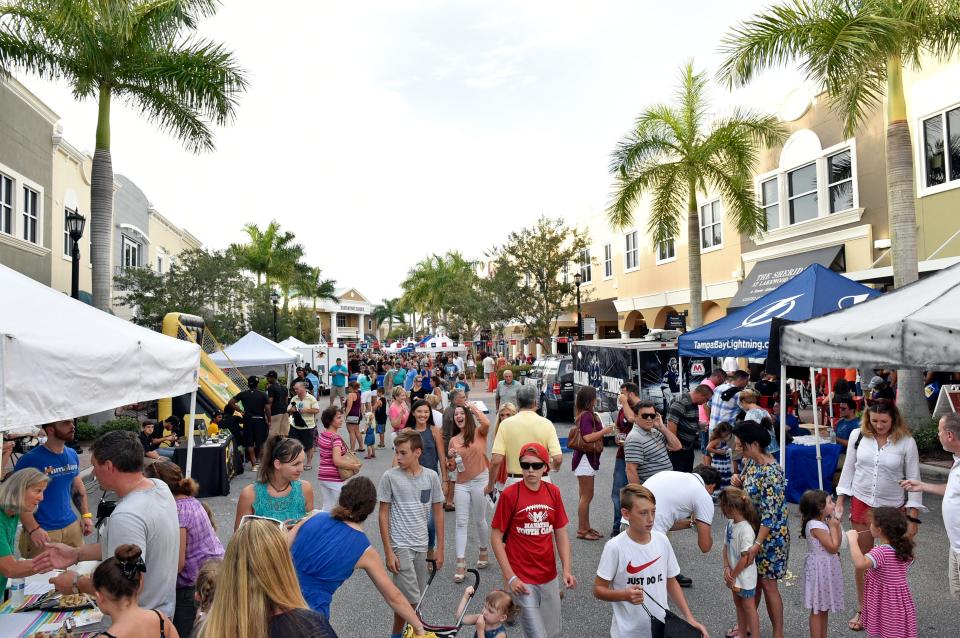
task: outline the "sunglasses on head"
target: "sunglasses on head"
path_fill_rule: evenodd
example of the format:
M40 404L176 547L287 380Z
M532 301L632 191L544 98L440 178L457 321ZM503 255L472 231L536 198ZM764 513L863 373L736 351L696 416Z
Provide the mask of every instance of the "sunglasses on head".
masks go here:
M528 462L520 461L520 465L521 469L526 470L539 470L544 468L545 464L542 462Z
M658 417L656 413L651 414L647 413L643 414L638 414L639 418L647 420L654 420Z
M239 527L252 520L261 520L268 521L274 524L276 524L281 531L286 531L283 521L278 520L273 518L255 515L245 515L241 517Z

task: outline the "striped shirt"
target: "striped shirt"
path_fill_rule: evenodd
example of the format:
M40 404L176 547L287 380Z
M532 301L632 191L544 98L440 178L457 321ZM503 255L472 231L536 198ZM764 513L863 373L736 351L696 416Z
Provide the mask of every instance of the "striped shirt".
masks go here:
M339 472L333 461L333 450L334 446L339 448L341 456L347 452L342 438L337 434L324 429L317 437L317 447L319 451L318 479L322 481L342 482Z
M864 581L864 600L861 612L861 619L867 634L887 638L917 638L918 633L915 604L908 585L907 572L913 561L900 561L891 545L883 544L874 547L866 555L874 567L866 570Z
M415 476L395 466L387 471L381 477L378 488L378 502L390 504L389 516L390 540L394 548L409 548L418 551L426 551L428 543L428 523L432 504L444 502L441 484L437 472L426 468L420 468L420 473Z
M720 422L726 422L733 425L737 416L741 410L739 402L739 390L727 401L723 400L721 395L727 390L733 387L733 384L725 383L716 388L711 399L710 408L710 423L709 428L711 432Z
M638 477L641 483L655 474L661 471L673 469L672 463L668 455L664 435L656 429L646 430L639 426L635 425L627 437L624 444L625 463L637 465Z

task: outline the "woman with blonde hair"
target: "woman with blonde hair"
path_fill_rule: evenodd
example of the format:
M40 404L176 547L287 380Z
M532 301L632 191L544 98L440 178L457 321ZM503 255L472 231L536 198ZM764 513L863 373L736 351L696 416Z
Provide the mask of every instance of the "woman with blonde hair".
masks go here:
M44 491L49 481L49 477L35 468L25 468L13 473L0 484L0 592L5 591L8 578L22 578L37 573L33 566L33 560L15 558L15 548L16 534L21 514L25 512L34 512L43 498ZM24 533L29 534L34 530L24 529Z
M397 433L405 427L410 410L407 400L407 394L402 385L396 385L392 391L392 401L388 410L388 416L391 426L389 447L393 448L393 442Z
M488 436L489 440L495 440L497 431L501 422L506 419L516 415L518 410L515 404L511 402L506 402L501 405L498 411L496 421L492 433ZM500 464L497 477L495 477L495 488L498 492L502 492L505 487L507 476L506 462Z
M877 507L905 508L910 522L908 532L910 536L916 533L918 511L925 510L920 492L905 492L899 483L903 480L920 480L918 448L909 428L895 405L888 403L875 403L864 410L860 429L851 432L848 441L845 460L838 485L834 516L841 521L849 498L850 523L859 533L870 530L870 511ZM860 533L858 539L861 551L866 554L873 547L873 537L868 533ZM863 571L855 572L859 603L863 603L864 580ZM856 632L863 628L858 610L847 625Z
M309 609L301 591L292 562L284 527L276 521L255 516L244 516L229 543L217 577L216 594L199 634L199 638L335 638L336 636L324 615Z

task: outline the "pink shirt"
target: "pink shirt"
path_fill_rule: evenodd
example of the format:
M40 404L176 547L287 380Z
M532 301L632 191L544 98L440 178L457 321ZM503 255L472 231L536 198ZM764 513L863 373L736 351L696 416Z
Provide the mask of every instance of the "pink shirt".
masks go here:
M338 447L342 456L346 451L343 440L338 434L323 429L317 437L317 445L319 452L318 479L322 481L342 482L339 472L333 461L333 448Z
M698 406L699 415L699 419L700 423L708 423L709 419L706 412L705 404ZM714 390L717 388L716 384L709 377L700 383L709 387Z
M401 422L399 428L395 426L392 426L395 431L398 431L404 428L410 411L404 403L402 407L393 402L388 409L388 415L391 425L398 416Z

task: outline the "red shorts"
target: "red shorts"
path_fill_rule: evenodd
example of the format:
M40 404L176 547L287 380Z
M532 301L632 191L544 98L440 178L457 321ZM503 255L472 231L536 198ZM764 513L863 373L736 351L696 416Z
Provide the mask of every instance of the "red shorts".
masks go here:
M869 525L870 521L869 516L872 507L868 505L854 496L851 496L850 511L850 518L851 522L865 525Z

